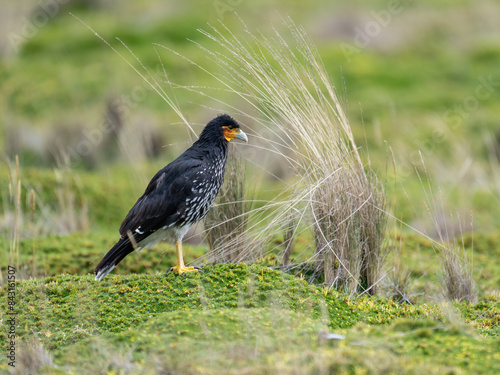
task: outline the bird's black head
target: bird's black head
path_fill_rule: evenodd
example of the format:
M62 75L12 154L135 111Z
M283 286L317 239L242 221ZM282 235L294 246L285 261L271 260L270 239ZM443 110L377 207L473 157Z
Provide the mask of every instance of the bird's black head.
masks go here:
M201 135L200 136L200 140L210 137L211 138L215 136L221 139L225 139L228 142L235 138L248 142L248 139L246 135L240 128L239 124L232 118L226 114L222 114L211 120L205 127Z

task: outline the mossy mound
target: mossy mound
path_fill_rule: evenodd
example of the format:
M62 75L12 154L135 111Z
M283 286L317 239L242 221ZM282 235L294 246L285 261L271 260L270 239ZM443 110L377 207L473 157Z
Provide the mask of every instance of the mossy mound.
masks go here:
M45 367L40 373L50 374L69 373L114 374L222 374L320 374L324 373L349 374L420 374L460 374L464 373L491 374L500 371L500 354L498 340L479 338L471 327L452 320L438 321L434 319L399 319L388 325L373 326L361 323L349 329L334 330L346 337L327 338L332 329L320 321L304 314L283 308L239 308L235 309L175 311L161 314L138 326L119 332L112 332L87 338L55 352L54 365Z
M152 373L210 373L217 369L218 373L224 373L226 369L241 365L252 367L255 372L264 365L262 360L266 358L270 359L293 346L294 351L298 343L312 346L323 324L305 315L284 309L259 308L255 309L238 308L234 309L188 311L177 311L165 313L137 327L120 332L91 337L61 350L56 359L60 364L73 368L90 370L94 373L111 370L115 367L131 366L138 374L147 369ZM121 358L121 364L116 366L110 358ZM88 361L89 357L95 358L90 369Z
M184 278L174 274L140 275L119 276L111 274L101 282L96 282L92 276L75 276L65 275L18 283L16 294L17 319L21 323L16 334L21 337L29 336L33 332L38 332L43 344L51 349L66 345L79 339L96 333L117 332L136 326L162 313L171 311L234 308L240 307L249 308L268 306L285 308L305 313L315 318L331 312L333 325L350 326L359 320L359 314L354 305L349 302L347 297L337 298L328 293L323 294L319 288L307 285L304 280L296 279L289 275L260 266L239 264L210 266L204 267L203 272L188 274ZM6 288L1 291L4 298ZM328 305L324 302L329 299Z
M25 339L36 333L46 348L57 349L91 335L109 332L120 332L137 326L165 312L203 310L216 310L232 308L275 308L286 309L320 320L333 329L350 327L361 321L370 324L386 324L398 317L431 317L443 319L439 307L435 305L399 305L387 299L366 296L354 297L308 284L303 280L260 265L226 264L205 267L202 272L189 274L183 277L174 274L138 275L110 275L101 282L96 282L92 276L75 276L65 275L17 283L15 300L16 304L17 337ZM462 314L486 335L495 335L498 330L496 321L499 312L494 301L483 301L480 307L461 305ZM7 287L0 290L0 298L6 299ZM0 338L1 346L5 343L5 329Z

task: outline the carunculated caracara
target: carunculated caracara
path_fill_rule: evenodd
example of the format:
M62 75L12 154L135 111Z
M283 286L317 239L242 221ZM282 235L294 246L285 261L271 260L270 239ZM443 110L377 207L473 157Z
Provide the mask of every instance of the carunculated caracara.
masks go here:
M228 142L235 138L248 142L247 136L240 128L237 122L229 116L224 114L213 119L206 125L199 138L194 144L176 159L156 173L141 196L129 212L120 227L120 239L108 252L95 268L95 279L101 281L116 265L136 248L150 248L162 240L169 239L175 240L177 253L177 265L171 269L181 274L199 270L195 267L186 267L183 260L182 249L182 239L191 226L204 218L215 199L223 183L225 166L228 153Z

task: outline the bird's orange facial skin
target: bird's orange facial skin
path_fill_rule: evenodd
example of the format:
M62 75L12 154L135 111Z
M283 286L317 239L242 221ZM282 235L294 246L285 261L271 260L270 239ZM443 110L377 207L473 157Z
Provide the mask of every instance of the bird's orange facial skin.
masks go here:
M233 128L231 129L227 126L222 126L222 130L223 128L225 138L228 142L237 137L238 134L242 132L241 131L239 128Z

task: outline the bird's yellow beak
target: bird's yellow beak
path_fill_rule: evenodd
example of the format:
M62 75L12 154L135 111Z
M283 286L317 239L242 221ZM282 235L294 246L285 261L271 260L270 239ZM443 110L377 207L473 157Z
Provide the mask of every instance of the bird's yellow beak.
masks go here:
M227 141L231 141L232 139L237 138L243 141L248 142L248 138L247 136L241 129L237 128L229 129L229 127L225 126L221 127L223 128L225 138Z

